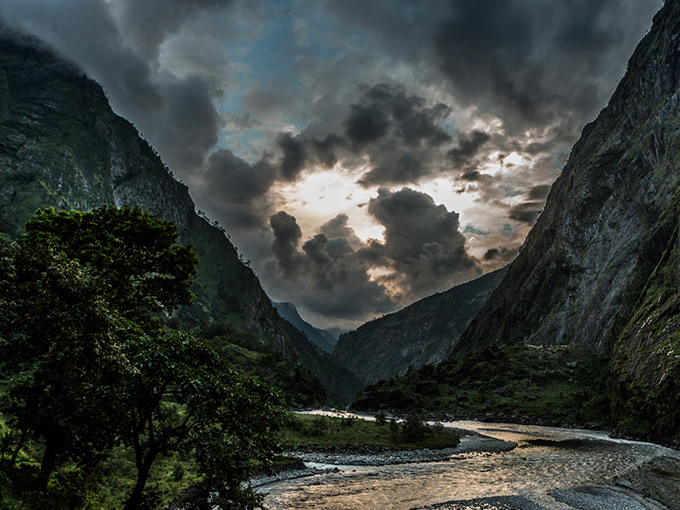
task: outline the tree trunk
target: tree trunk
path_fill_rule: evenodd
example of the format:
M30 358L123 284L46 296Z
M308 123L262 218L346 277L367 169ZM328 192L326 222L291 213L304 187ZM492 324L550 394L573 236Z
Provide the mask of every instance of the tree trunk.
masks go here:
M149 476L150 470L157 453L149 453L143 463L138 468L136 484L129 498L125 504L123 510L138 510L142 501L142 495Z
M46 442L46 445L42 460L39 474L37 480L37 487L39 491L46 491L50 476L56 467L57 457L63 441L62 433L58 429L47 434L45 438Z

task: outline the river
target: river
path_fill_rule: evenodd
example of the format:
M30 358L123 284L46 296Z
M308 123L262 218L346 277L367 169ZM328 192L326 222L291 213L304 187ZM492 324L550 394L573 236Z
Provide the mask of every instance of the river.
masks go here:
M265 506L271 510L296 509L314 510L373 509L405 510L455 500L466 500L496 496L520 495L549 509L560 510L571 508L558 502L548 494L553 490L585 485L599 484L655 457L664 455L678 457L678 452L654 444L612 439L604 432L506 424L494 424L466 421L449 423L444 425L476 432L483 435L517 444L513 451L498 453L471 453L454 455L449 461L392 465L375 467L355 466L339 466L339 471L265 485L259 489L266 493ZM491 510L498 507L491 505L477 507Z

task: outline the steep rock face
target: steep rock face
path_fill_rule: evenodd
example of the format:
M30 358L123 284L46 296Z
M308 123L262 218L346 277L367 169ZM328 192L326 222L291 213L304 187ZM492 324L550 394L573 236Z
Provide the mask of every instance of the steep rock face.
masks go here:
M423 299L398 312L367 323L356 330L341 336L332 355L348 366L359 377L368 383L404 374L410 367L416 369L428 363L435 364L443 360L448 350L483 304L493 289L499 284L506 272L503 268L467 283Z
M545 209L527 238L524 248L509 269L507 276L453 348L453 353L467 352L479 343L519 340L535 344L584 342L599 350L603 347L625 302L640 290L639 284L647 279L660 259L673 231L665 217L672 216L680 174L677 167L679 106L678 83L680 76L679 4L669 0L655 18L654 27L640 44L629 63L627 72L606 108L593 123L586 126L561 175L552 187Z
M274 303L273 305L282 317L306 335L309 340L326 353L332 353L336 340L331 334L324 330L317 328L303 320L299 314L294 304L286 302Z
M204 318L225 320L286 352L293 351L329 388L331 398L336 402L348 402L360 387L360 382L348 371L326 356L279 317L252 270L241 262L237 251L219 228L197 214L186 186L174 179L155 152L130 123L114 114L101 87L33 40L0 37L0 231L10 236L18 236L29 217L39 208L90 210L103 204L140 206L158 217L175 222L178 226L182 243L193 243L200 261L193 289L196 296L194 306L179 312L185 318Z
M594 122L586 126L561 175L552 188L544 210L504 280L449 352L458 356L486 343L520 341L535 344L584 343L611 358L610 385L614 425L628 434L680 443L680 333L680 260L678 256L678 235L680 220L680 1L667 0L655 18L653 27L636 49L625 74L609 103Z

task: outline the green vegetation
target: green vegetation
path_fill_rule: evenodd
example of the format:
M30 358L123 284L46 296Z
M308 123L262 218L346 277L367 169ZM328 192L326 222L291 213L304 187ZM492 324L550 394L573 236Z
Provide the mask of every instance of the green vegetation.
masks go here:
M629 322L617 337L613 345L612 370L610 389L613 396L613 416L615 429L622 435L671 443L676 446L680 444L680 282L677 277L680 264L680 249L678 243L679 226L673 221L676 226L664 253L636 300L627 305L634 311ZM680 210L680 192L676 197L675 218ZM649 349L650 339L654 339L654 350Z
M0 469L6 483L1 496L19 508L43 509L118 508L129 510L156 508L162 501L161 492L149 485L161 459L173 461L172 480L200 481L185 495L184 508L199 508L210 496L213 502L234 509L259 507L262 497L243 484L259 468L270 463L277 448L277 431L285 415L279 396L258 380L232 371L214 350L188 333L163 327L165 315L191 301L190 285L197 260L190 247L177 244L177 228L138 209L101 207L90 213L42 211L29 220L24 236L0 247L0 370L3 396L0 411L4 417L0 455ZM117 472L114 479L131 481L117 493L126 495L119 506L97 499L106 495L100 484ZM116 467L133 467L125 476Z
M289 417L284 430L284 444L288 449L354 450L358 447L369 447L379 449L439 449L456 446L459 442L459 438L455 431L444 428L441 424L427 425L420 414L409 414L402 424L394 420L389 421L383 420L369 421L350 417L340 418L317 415L306 415L296 414Z
M511 345L494 345L484 347L461 358L451 358L436 366L428 365L408 372L403 376L369 385L352 406L361 411L382 409L450 415L457 418L472 418L493 421L524 421L550 424L609 425L609 403L606 397L606 369L601 360L585 345L546 346L538 347L518 343Z
M303 366L300 361L290 356L284 356L281 351L268 344L261 343L254 335L238 331L229 323L221 320L202 324L195 332L196 336L206 341L228 364L277 388L282 394L287 405L292 408L322 406L327 400L327 391L320 379Z

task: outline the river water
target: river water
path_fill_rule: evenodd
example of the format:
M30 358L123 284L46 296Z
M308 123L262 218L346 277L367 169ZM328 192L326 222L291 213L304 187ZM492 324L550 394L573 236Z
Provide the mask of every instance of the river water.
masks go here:
M654 444L611 439L603 432L505 424L494 424L474 422L455 422L445 425L474 431L487 436L518 444L513 451L501 453L471 453L455 455L449 461L371 467L357 466L339 466L339 472L273 483L259 488L266 493L265 505L269 510L298 509L312 510L375 509L405 510L442 502L494 496L521 495L549 509L562 510L566 508L547 494L553 490L583 485L599 484L655 457L662 455L678 456L678 452Z

